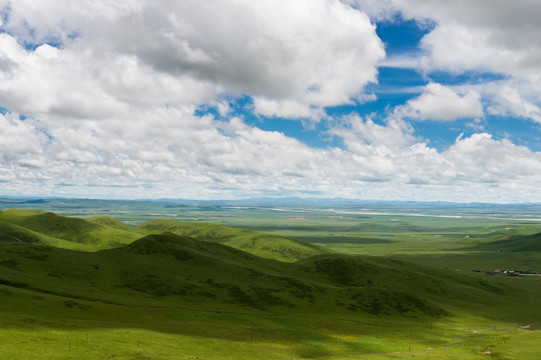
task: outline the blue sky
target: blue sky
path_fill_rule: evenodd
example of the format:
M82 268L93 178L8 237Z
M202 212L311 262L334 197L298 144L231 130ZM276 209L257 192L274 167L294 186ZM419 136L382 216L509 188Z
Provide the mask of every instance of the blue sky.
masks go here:
M97 197L101 198L159 198L230 199L271 196L338 197L354 199L483 202L541 202L541 25L541 4L534 0L506 1L383 0L298 0L281 3L274 1L185 0L180 2L133 0L116 4L99 0L63 5L55 1L0 0L0 195Z

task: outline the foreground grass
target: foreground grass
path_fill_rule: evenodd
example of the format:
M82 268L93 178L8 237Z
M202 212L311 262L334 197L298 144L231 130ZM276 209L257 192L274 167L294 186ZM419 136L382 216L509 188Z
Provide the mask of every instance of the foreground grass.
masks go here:
M487 350L503 359L534 359L540 334L526 323L522 329L508 322L494 321L462 314L452 318L429 321L406 319L396 317L352 316L348 318L319 314L308 316L289 314L226 313L168 308L147 308L123 306L78 300L75 305L66 298L26 290L0 286L0 293L3 301L0 316L0 357L11 359L250 359L403 359L413 357L423 359L483 359Z
M68 329L62 330L40 326L40 322L29 328L3 330L0 334L0 353L4 358L21 359L189 359L309 359L317 358L330 359L400 359L411 358L413 354L418 359L486 359L485 351L491 351L495 358L534 360L538 358L538 344L541 339L538 331L520 332L517 336L510 331L501 330L472 335L441 346L434 347L417 341L408 341L406 337L396 339L370 335L344 336L336 335L334 339L318 339L301 334L302 338L285 340L269 337L264 333L274 333L269 328L256 334L256 338L250 341L239 341L194 335L163 333L156 331L125 326L98 330L85 328L85 323L64 321ZM229 331L237 330L233 325Z

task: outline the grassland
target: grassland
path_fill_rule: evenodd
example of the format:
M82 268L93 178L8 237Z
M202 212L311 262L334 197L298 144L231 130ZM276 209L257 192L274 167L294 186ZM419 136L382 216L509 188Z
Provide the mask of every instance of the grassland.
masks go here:
M151 220L134 227L108 216L97 216L84 219L59 215L54 213L37 210L8 209L0 212L0 241L15 241L21 243L34 243L70 249L93 251L113 248L128 244L147 234L151 234L169 232L181 235L188 235L196 239L221 243L260 256L290 262L295 261L313 256L332 252L324 247L277 235L272 235L216 224L157 219Z
M485 274L496 269L541 270L538 212L536 208L434 207L408 208L406 203L394 208L341 207L271 204L263 207L214 204L139 203L86 201L46 200L38 204L21 200L19 205L61 211L65 216L35 211L0 212L0 358L25 359L408 359L539 359L541 282L539 277L513 277ZM241 247L259 240L265 251L248 253ZM317 255L288 250L289 246L315 250ZM7 199L10 208L16 200Z

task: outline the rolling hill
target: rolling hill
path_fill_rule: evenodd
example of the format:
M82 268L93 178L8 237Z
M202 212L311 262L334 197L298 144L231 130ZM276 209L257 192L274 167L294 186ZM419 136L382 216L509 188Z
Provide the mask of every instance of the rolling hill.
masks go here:
M25 237L29 242L34 242L61 247L91 251L124 245L133 241L141 237L141 234L128 228L124 228L96 223L77 218L68 217L49 212L37 210L29 210L9 209L11 210L0 211L0 221L12 225L32 231L26 234L40 234L33 237L29 235ZM21 237L19 242L26 242ZM8 231L6 227L3 231Z
M507 237L503 239L494 241L487 242L477 245L476 248L482 250L497 250L509 252L541 252L541 233L537 233L532 235L520 236L515 236Z
M0 220L0 242L7 242L30 243L36 243L47 244L47 240L45 236L20 226L16 225Z
M157 219L146 222L137 226L137 229L149 233L147 234L170 232L179 235L192 237L199 240L217 242L262 257L275 259L283 261L291 262L311 257L312 256L330 253L332 251L316 245L301 241L280 236L273 235L227 226L216 224Z
M11 242L33 244L40 244L61 248L83 250L88 250L88 246L84 244L52 237L23 227L0 220L0 242Z
M109 216L97 216L93 217L90 217L83 220L91 223L100 225L119 230L134 233L139 231L134 227L129 225L121 221ZM146 235L143 231L142 235Z
M143 237L124 247L94 252L83 252L29 244L7 243L0 244L0 284L73 299L136 306L165 306L227 311L260 311L310 313L328 312L335 313L363 313L376 315L418 317L438 317L450 315L456 308L500 306L510 301L508 288L488 284L476 278L460 276L390 259L376 259L334 254L321 255L292 264L263 258L217 243L201 241L188 237L168 233Z
M506 289L475 278L466 277L391 259L362 257L328 253L325 249L296 240L215 224L161 220L154 220L132 227L110 217L98 217L85 220L35 210L8 210L0 212L0 236L3 254L0 263L3 284L24 284L24 288L75 298L133 305L163 303L178 306L200 306L212 308L249 308L259 310L275 307L327 311L330 303L334 311L380 314L408 314L428 316L442 316L455 307L477 307L481 304L507 302ZM92 253L71 250L100 250Z
M209 223L185 222L170 220L152 220L134 227L113 218L105 216L94 217L83 219L63 216L54 213L37 210L29 210L11 209L0 212L0 241L35 243L70 249L93 251L118 247L128 244L146 235L170 232L178 235L189 236L200 240L220 243L241 250L263 257L289 262L293 262L316 255L330 253L331 251L319 246L293 239L246 230L238 228Z
M74 219L45 212L12 210L0 212L0 328L0 358L86 359L107 358L143 359L204 358L223 359L254 358L274 360L289 358L405 358L482 359L489 348L495 359L511 334L514 342L528 339L528 349L537 349L536 332L526 335L520 333L536 329L539 293L536 278L470 276L454 271L423 266L423 257L418 257L415 263L389 258L326 253L322 249L288 239L214 224L152 221L134 228L109 217ZM536 236L507 243L510 249L535 248ZM256 252L285 261L256 256ZM232 246L247 247L252 253L237 249ZM127 243L112 242L115 235Z

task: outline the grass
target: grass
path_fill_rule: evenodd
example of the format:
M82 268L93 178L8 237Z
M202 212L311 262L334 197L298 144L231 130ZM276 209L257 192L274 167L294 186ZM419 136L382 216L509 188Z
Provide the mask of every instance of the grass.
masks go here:
M493 297L504 303L511 300L504 295L513 290L501 285L490 285L474 278L451 274L393 260L355 257L335 254L318 256L292 264L286 264L270 259L263 259L218 243L204 242L172 234L147 236L125 247L95 252L83 252L25 244L3 244L0 248L1 284L79 299L129 305L154 306L181 306L201 309L231 311L248 310L290 312L307 315L316 312L330 311L335 314L348 314L361 313L379 315L418 317L448 315L447 307L462 303L462 298L468 293L468 303L485 304Z
M229 359L407 359L415 355L415 359L537 359L541 314L538 309L538 300L541 295L540 278L520 278L485 275L485 271L509 267L540 270L541 264L536 233L541 232L537 222L520 220L529 214L504 219L486 218L449 218L331 213L325 210L299 213L297 209L279 212L266 209L230 209L194 207L162 208L174 217L195 218L214 221L215 225L157 221L168 226L149 232L144 225L135 227L100 214L89 207L69 211L85 211L87 223L110 232L130 233L139 240L114 248L92 252L42 247L49 241L64 241L54 246L89 250L96 245L87 241L75 242L45 234L8 220L4 210L0 215L0 238L6 239L0 250L0 357L23 359L171 359L176 358ZM271 246L284 238L310 241L333 252L288 263L254 256L222 245L237 235L240 244L254 236L253 230L261 230ZM120 219L141 223L148 221L142 205L135 218L124 212ZM211 242L194 241L179 230L182 224L193 235ZM32 240L22 245L12 238L24 236ZM146 233L172 231L178 234L157 234L141 239ZM33 217L41 213L30 211L16 216ZM119 201L115 208L127 211ZM237 226L244 226L252 232L241 231Z
M187 235L201 240L221 243L262 257L291 262L321 254L332 252L320 246L281 236L266 234L217 224L186 222L171 220L152 220L135 226L130 226L116 219L106 216L100 216L83 219L68 217L38 210L11 209L4 211L0 211L0 240L25 243L35 243L70 249L92 251L113 248L128 244L148 234L158 234L170 232L180 235Z
M122 248L92 252L84 252L24 244L3 244L0 248L1 286L0 354L20 359L31 358L71 359L119 358L134 359L166 359L188 357L223 359L246 358L274 359L293 358L326 358L353 359L361 355L376 359L416 357L477 359L483 355L480 348L488 347L512 334L516 319L523 319L525 324L535 321L538 293L502 284L479 283L478 278L453 274L413 264L378 258L363 258L341 255L323 255L292 264L259 258L217 243L202 242L172 234L148 236ZM518 297L517 291L521 291L522 306L511 308ZM512 309L504 313L497 313L502 308Z
M138 231L149 233L159 233L170 232L180 235L189 236L200 240L218 242L262 257L291 262L317 255L332 252L324 248L308 243L281 236L267 234L216 224L156 219L144 223L137 226Z
M403 359L412 357L428 359L483 359L485 350L505 352L504 346L512 346L513 342L524 343L530 351L534 350L533 343L539 335L534 331L516 330L500 323L477 323L480 330L476 330L473 318L470 322L439 320L429 323L416 324L410 320L366 317L362 320L318 314L311 317L271 315L235 314L176 309L141 308L82 301L79 306L66 307L65 299L50 295L37 295L31 291L11 289L10 298L20 303L34 302L40 306L2 313L2 325L0 354L7 358L31 359L39 355L43 359L146 359L206 358L219 359L304 359L319 358L342 359Z
M74 249L84 249L92 251L124 245L130 243L142 235L131 229L120 229L117 227L95 223L77 218L68 217L49 212L34 210L30 210L10 209L5 211L0 211L0 221L4 224L8 224L22 231L19 234L19 242L34 242L42 244ZM14 238L13 231L4 226L0 228L0 236L4 238Z

